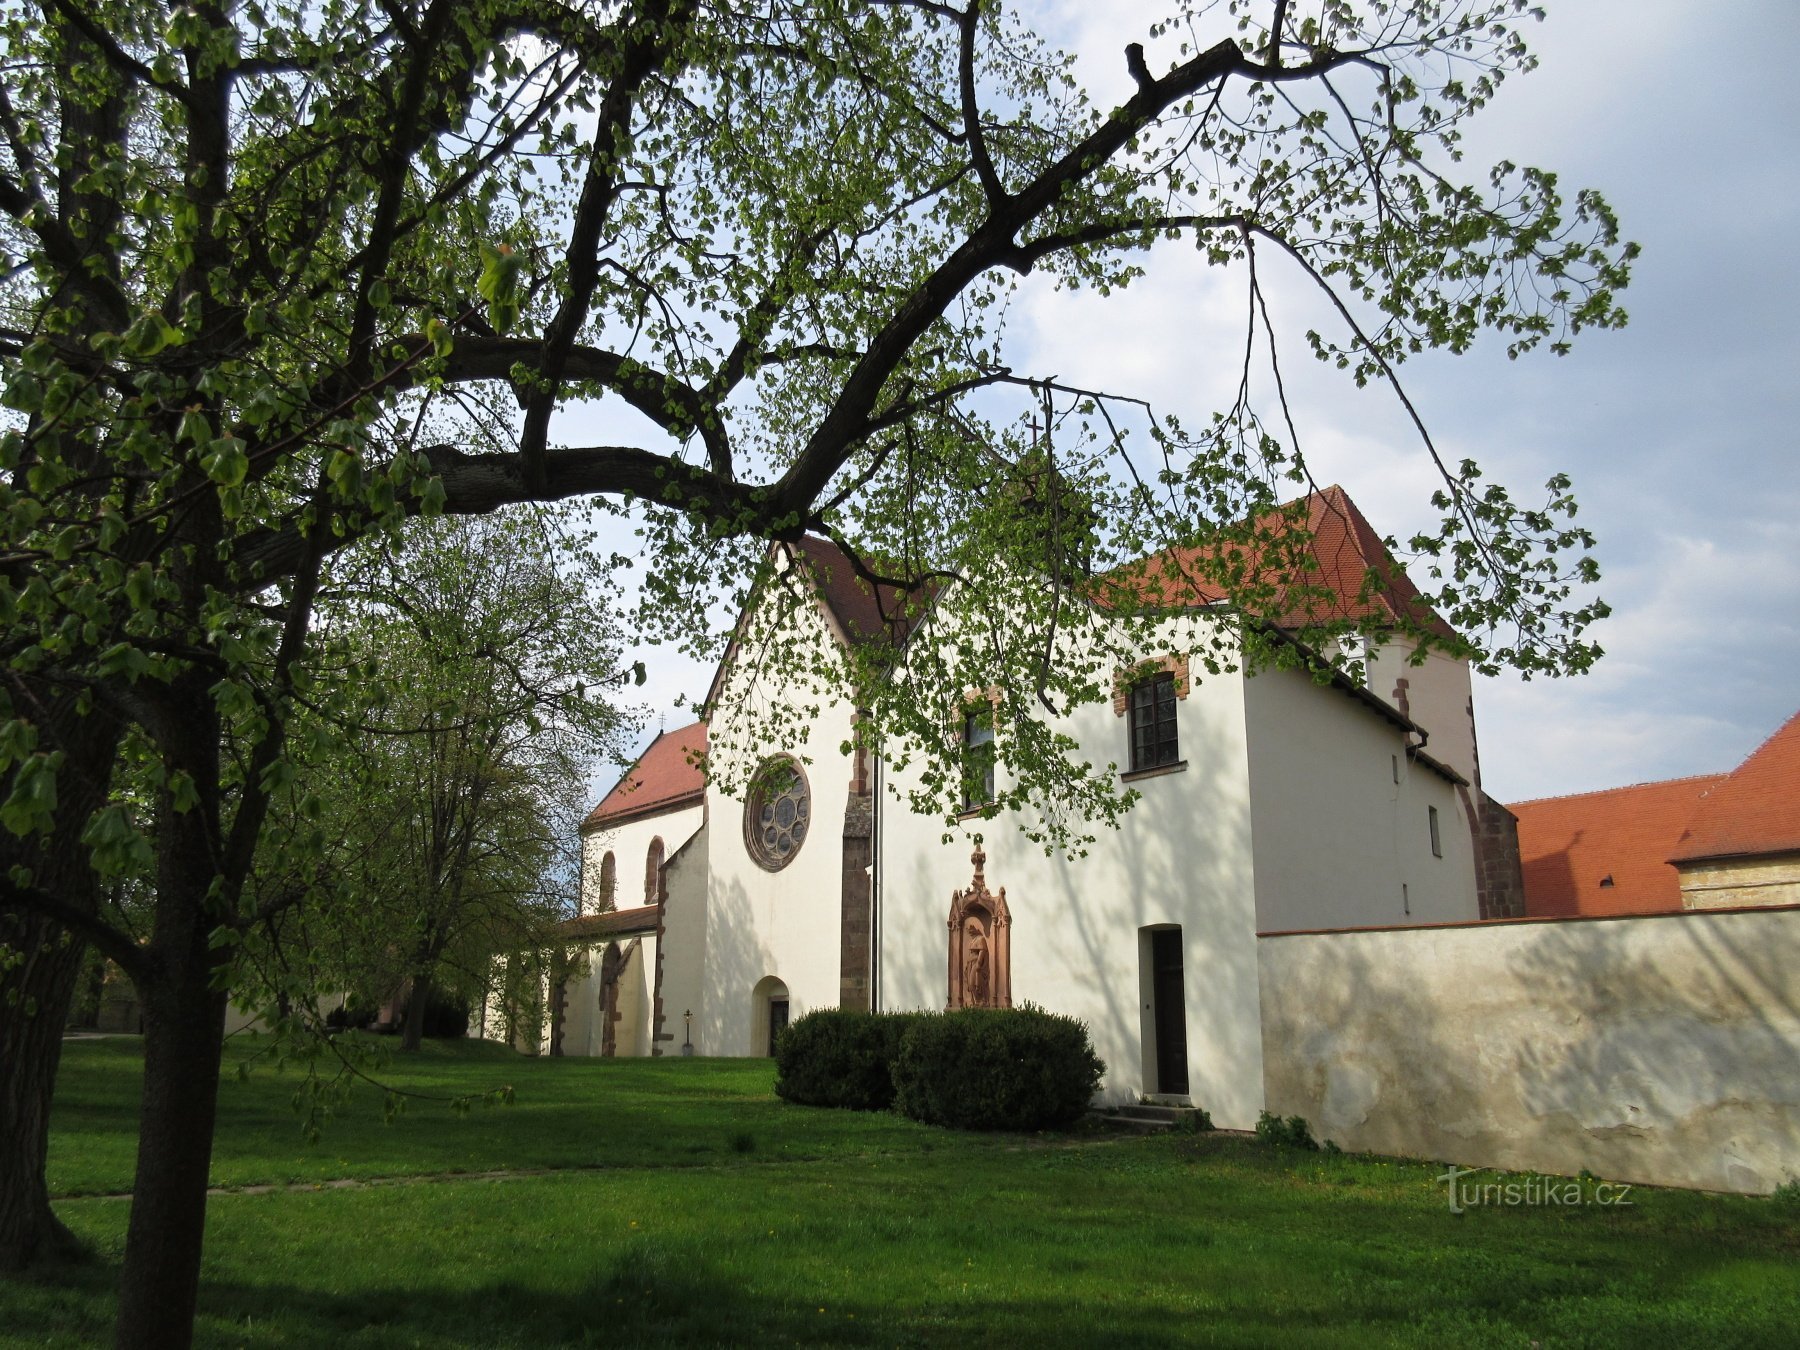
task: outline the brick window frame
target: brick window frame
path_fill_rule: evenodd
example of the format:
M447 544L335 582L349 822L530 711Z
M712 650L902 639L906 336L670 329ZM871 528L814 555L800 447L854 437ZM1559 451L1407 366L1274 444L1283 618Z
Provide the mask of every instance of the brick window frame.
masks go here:
M1190 691L1190 669L1188 656L1171 654L1163 657L1146 661L1130 668L1115 671L1113 683L1113 709L1116 717L1126 717L1129 710L1131 690L1137 684L1158 673L1169 673L1173 679L1176 700L1186 701Z

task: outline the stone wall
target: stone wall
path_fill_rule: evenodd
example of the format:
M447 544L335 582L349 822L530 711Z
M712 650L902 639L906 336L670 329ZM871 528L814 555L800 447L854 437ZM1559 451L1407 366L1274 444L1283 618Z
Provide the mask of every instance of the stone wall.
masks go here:
M1517 819L1507 808L1479 788L1464 791L1465 809L1473 823L1475 837L1477 894L1481 919L1525 918L1526 912Z
M1718 859L1678 865L1683 908L1694 910L1785 905L1800 905L1800 852L1756 857Z
M1316 1136L1348 1148L1474 1165L1573 1175L1585 1169L1612 1180L1763 1194L1800 1175L1800 911L1788 909L1480 924L1269 936L1258 943L1265 1093L1269 1111L1306 1117Z

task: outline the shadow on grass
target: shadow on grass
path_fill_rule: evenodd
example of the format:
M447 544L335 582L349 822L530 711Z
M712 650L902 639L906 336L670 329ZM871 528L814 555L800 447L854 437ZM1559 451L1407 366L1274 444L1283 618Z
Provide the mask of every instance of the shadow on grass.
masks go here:
M754 1293L704 1264L675 1263L652 1245L622 1257L582 1287L559 1293L508 1281L443 1288L369 1285L352 1294L335 1294L273 1281L253 1284L203 1280L197 1346L328 1346L356 1350L380 1347L697 1346L790 1344L858 1346L1025 1345L1044 1347L1106 1344L1157 1347L1193 1344L1195 1327L1170 1319L1167 1308L1093 1307L1041 1301L983 1300L948 1294L942 1302L893 1308L868 1300L822 1305L810 1299ZM30 1345L88 1345L108 1340L116 1270L110 1264L48 1268L29 1281L47 1318L60 1337L31 1336ZM1294 1330L1271 1321L1259 1327L1240 1325L1210 1343L1264 1345Z

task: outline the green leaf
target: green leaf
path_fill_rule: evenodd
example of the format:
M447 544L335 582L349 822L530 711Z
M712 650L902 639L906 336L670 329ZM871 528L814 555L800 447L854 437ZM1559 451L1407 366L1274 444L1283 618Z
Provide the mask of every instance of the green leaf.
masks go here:
M123 352L130 358L148 359L183 341L183 334L156 311L149 311L139 317L127 330L122 339Z
M478 295L488 303L490 322L497 332L506 333L517 320L520 310L518 287L521 259L509 245L493 246L485 243L481 245L483 268L477 285Z
M60 754L35 753L22 762L14 777L12 792L0 809L0 824L15 835L24 836L36 830L49 831L58 800L56 773L62 758Z
M223 487L234 488L244 483L248 468L246 445L240 438L228 435L213 440L202 457L202 466L213 481Z

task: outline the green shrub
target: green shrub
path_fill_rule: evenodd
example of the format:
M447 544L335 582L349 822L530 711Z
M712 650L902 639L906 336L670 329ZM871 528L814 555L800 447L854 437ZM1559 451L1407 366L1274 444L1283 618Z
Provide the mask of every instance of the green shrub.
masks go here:
M459 1038L466 1036L471 1018L471 1009L468 1003L452 995L434 990L426 1006L423 1029L423 1036L434 1039Z
M1105 1070L1081 1021L1028 1006L1017 1009L972 1009L918 1018L905 1034L893 1072L896 1108L922 1122L968 1129L1030 1130L1069 1124L1085 1112Z
M1279 1146L1315 1150L1320 1146L1313 1140L1307 1120L1299 1115L1283 1118L1265 1110L1260 1115L1255 1127L1255 1135L1263 1142Z
M774 1090L785 1100L799 1104L862 1110L886 1110L895 1102L892 1070L904 1033L913 1022L932 1014L873 1013L821 1008L797 1019L783 1031L776 1045L777 1076Z

